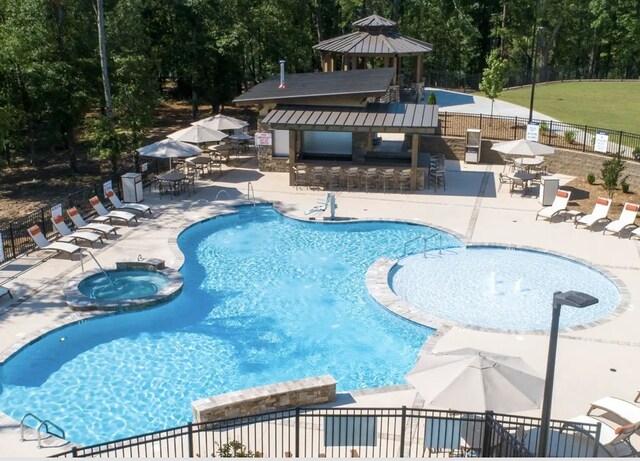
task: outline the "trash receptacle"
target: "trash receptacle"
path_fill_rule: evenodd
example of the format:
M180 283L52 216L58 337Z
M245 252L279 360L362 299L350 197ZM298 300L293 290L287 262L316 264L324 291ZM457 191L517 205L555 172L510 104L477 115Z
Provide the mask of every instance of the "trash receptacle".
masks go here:
M548 206L552 205L559 187L559 178L551 176L541 177L540 192L538 198L539 202L544 206Z
M143 201L143 192L142 175L139 173L126 173L121 176L123 195L123 201L126 202L135 203Z

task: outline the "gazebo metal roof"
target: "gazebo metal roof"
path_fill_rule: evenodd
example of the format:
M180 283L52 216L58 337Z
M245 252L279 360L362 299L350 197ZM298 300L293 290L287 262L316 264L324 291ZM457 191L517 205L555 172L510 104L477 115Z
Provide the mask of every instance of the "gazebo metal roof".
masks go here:
M376 15L372 15L352 23L359 30L351 33L323 41L313 46L314 50L341 54L390 56L395 55L410 55L421 54L432 51L433 47L430 43L401 35L397 31L395 22Z

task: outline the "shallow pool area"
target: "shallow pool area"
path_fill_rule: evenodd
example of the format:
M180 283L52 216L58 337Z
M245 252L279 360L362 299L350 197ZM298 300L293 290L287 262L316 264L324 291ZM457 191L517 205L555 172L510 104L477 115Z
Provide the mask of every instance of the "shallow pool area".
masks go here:
M584 309L563 308L559 327L567 328L599 321L613 312L620 305L621 295L618 286L600 271L576 261L544 252L522 249L482 246L450 249L439 254L431 251L426 258L421 255L415 255L402 259L391 272L389 282L395 294L411 305L426 312L431 316L460 325L497 330L527 332L550 329L552 311L551 306L554 292L572 290L586 292L598 298L600 303Z
M132 299L150 296L156 293L168 284L168 278L163 274L155 271L139 270L110 270L97 273L81 281L78 285L78 290L87 297L94 299L119 300Z
M438 232L430 227L391 222L315 223L296 221L282 216L270 206L240 207L238 213L222 216L194 225L180 235L177 242L185 256L183 292L175 299L150 310L112 314L59 329L18 352L3 365L0 375L0 409L18 421L28 410L63 427L69 440L82 444L91 444L184 424L192 420L191 401L204 397L265 384L331 373L336 379L340 391L378 387L404 383L404 375L414 366L419 351L432 331L387 312L369 297L363 276L377 258L401 258L405 241ZM443 244L453 247L461 245L457 239L443 232Z

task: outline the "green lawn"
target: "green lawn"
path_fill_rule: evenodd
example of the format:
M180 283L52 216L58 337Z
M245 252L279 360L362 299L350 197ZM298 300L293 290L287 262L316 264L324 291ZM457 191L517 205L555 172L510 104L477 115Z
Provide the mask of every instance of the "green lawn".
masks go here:
M640 134L640 82L571 82L567 83L538 84L535 88L534 110L567 123L578 124L584 124L592 126ZM520 105L528 108L530 99L530 86L519 89L504 91L498 99Z

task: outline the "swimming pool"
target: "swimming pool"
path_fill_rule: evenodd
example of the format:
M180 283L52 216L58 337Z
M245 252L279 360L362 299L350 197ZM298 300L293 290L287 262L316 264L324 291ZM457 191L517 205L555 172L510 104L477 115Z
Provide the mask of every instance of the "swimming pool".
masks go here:
M93 299L123 300L146 297L150 296L156 293L168 283L168 278L163 274L158 272L145 270L110 270L105 273L101 272L93 275L81 281L78 285L78 290L85 295Z
M296 221L283 217L269 206L241 207L237 214L219 217L190 227L179 236L178 243L185 256L183 293L172 301L149 311L111 315L58 330L19 352L4 364L1 374L0 410L19 420L28 410L61 426L70 440L86 445L183 424L192 420L191 400L258 385L331 373L342 391L404 383L404 376L416 362L417 354L432 330L413 324L382 309L367 294L364 275L371 264L380 257L400 258L405 241L435 232L432 228L401 223L373 222L322 224ZM443 233L443 244L458 247L460 241Z
M550 329L552 311L551 306L554 292L572 290L585 292L599 298L599 303L584 309L563 309L560 319L560 328L566 328L590 323L607 316L619 306L621 297L617 285L602 273L588 266L566 258L537 251L499 247L472 246L446 251L440 256L432 252L427 259L419 255L414 255L400 261L390 276L391 287L396 294L413 306L426 311L429 315L448 321L463 325L498 330L507 330L524 332Z

